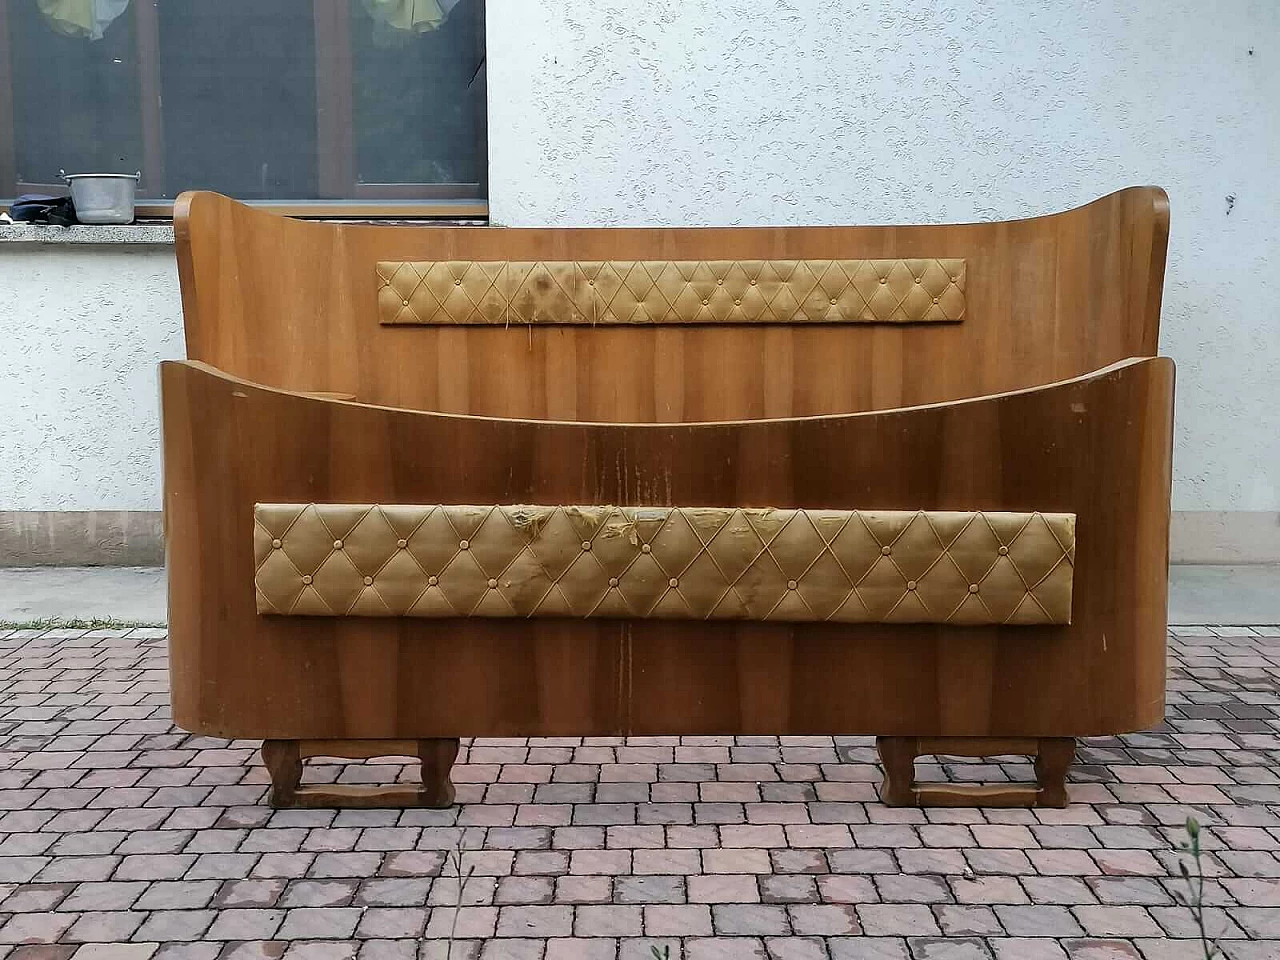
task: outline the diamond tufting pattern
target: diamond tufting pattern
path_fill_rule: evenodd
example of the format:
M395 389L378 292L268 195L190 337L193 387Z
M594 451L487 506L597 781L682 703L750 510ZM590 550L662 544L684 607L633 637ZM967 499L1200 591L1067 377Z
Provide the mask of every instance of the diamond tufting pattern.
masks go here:
M908 259L894 260L621 261L469 261L377 262L379 322L390 325L782 323L857 322L883 323L957 321L964 319L966 263L963 259Z
M585 617L1022 625L1070 623L1075 537L1075 514L1023 512L869 511L711 507L620 507L612 506L256 504L254 537L258 613L310 616L506 617Z

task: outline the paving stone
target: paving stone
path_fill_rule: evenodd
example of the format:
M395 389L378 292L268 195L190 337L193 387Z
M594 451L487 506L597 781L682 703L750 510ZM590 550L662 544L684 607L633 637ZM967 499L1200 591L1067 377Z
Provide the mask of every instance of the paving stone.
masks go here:
M215 919L216 912L212 910L158 910L149 914L134 936L137 940L165 943L180 941L199 941Z
M791 933L790 922L784 906L770 904L716 904L711 906L714 929L717 934L758 936L767 935L785 935Z
M856 907L857 916L864 932L870 936L903 937L917 935L940 935L941 932L929 907L918 904L861 904Z
M388 907L405 906L418 906L425 905L432 881L425 877L383 877L361 881L352 903L357 906L384 906Z
M793 936L794 937L765 937L765 949L770 960L828 960L826 946L822 938Z
M217 888L214 903L219 907L270 907L275 906L286 886L286 881L282 879L248 879L243 880L223 882L219 888L218 881L207 881L190 883L191 887L198 883L203 888L210 884Z
M162 943L154 956L155 960L216 960L224 948L224 944L209 942L192 942L188 943Z
M563 876L555 879L553 898L555 903L587 904L598 904L607 903L612 897L612 882L609 877L595 876ZM690 881L702 878L690 877Z
M147 915L140 911L118 911L98 911L82 913L63 935L63 939L72 942L109 942L129 940Z
M220 910L207 935L209 939L220 940L246 940L263 941L271 939L283 921L284 910L275 909L232 908Z
M0 928L0 943L26 944L31 943L53 943L60 939L64 933L78 918L75 914L39 912L11 916Z
M880 899L888 903L902 902L927 903L945 903L953 900L952 892L942 878L931 876L916 876L904 875L900 876L884 875L876 878L875 882Z
M352 960L357 954L359 944L349 941L333 941L314 940L290 943L284 955L285 960Z
M905 938L892 937L858 937L856 938L831 938L827 943L832 960L911 960Z
M359 883L355 880L300 880L290 882L276 903L280 906L288 908L303 907L334 907L343 906L350 902Z
M763 940L751 937L715 937L713 938L693 938L685 942L685 960L769 960ZM673 960L676 955L673 950Z
M994 912L991 907L959 904L941 904L936 909L935 914L943 934L949 937L984 936L998 936L1004 932Z
M500 908L498 916L497 937L567 937L573 933L573 908L566 906L540 906L510 906Z
M643 919L642 908L638 906L607 904L609 905L584 905L576 907L574 913L573 933L575 937L618 937L639 936L643 930Z
M992 955L984 942L980 939L966 938L941 938L912 937L908 941L912 955L917 960L990 960Z
M704 904L671 905L656 904L643 906L644 929L647 934L662 937L710 936L713 931L711 908Z
M819 900L816 878L808 875L775 875L759 877L759 900L768 903L815 903ZM749 897L749 900L757 898Z
M625 904L668 903L682 903L686 901L684 879L679 877L651 876L640 877L620 876L614 881L614 892L616 901Z
M372 907L362 910L355 935L360 938L394 939L420 937L426 925L428 914L427 909L419 907Z
M851 905L817 904L790 904L787 909L793 932L803 936L827 936L856 934L860 930L855 907Z
M149 960L157 951L159 944L155 943L86 943L81 945L74 955L74 960Z
M1057 940L1046 938L1028 938L994 937L987 941L997 960L1068 960L1066 952Z

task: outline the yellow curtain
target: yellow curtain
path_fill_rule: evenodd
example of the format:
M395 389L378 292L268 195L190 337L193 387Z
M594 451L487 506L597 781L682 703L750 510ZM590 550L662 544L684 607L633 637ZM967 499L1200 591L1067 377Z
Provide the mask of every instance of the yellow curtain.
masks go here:
M376 21L398 30L422 33L435 29L446 18L447 10L439 0L364 0L366 9Z
M38 8L53 30L67 36L97 40L102 39L106 28L127 9L130 0L38 0Z

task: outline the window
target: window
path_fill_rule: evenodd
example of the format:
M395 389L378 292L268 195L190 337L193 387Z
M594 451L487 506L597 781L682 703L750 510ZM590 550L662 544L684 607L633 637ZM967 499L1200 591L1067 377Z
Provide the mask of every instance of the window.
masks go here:
M279 202L300 212L328 213L334 204L367 212L404 212L406 203L429 205L426 212L460 215L483 213L486 181L483 0L0 0L0 194L48 191L59 184L59 172L141 172L139 202L143 212L160 212L182 189L209 188L243 200Z

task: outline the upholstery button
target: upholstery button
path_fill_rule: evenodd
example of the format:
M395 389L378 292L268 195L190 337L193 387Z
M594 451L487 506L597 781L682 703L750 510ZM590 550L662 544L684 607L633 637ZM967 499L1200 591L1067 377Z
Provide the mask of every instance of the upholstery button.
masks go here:
M707 299L703 299L702 302L703 305L707 305L709 304L709 300Z
M830 302L832 305L836 305L838 301L837 302L837 298L832 298L831 297Z
M935 305L939 303L939 298L934 296L932 301Z
M881 551L882 555L887 556L891 555L892 549L890 546L886 545L881 547Z
M968 589L971 594L975 594L979 592L979 585L975 583L974 584L970 584Z
M879 282L882 284L886 284L887 283L887 279L886 277L882 277Z
M461 283L461 279L455 279L454 283L456 284L454 285L460 285Z
M592 279L588 281L588 285L593 286L594 286L595 281Z
M489 578L487 582L490 589L497 588L498 581L494 578Z
M428 576L428 585L435 586L438 582L438 578L435 576Z
M917 276L914 280L915 284L920 284L921 282L921 278Z
M340 539L338 539L333 542L333 546L335 550L339 550L343 549L343 541Z
M741 303L741 299L735 299L734 303L736 304L734 305L740 305Z
M272 540L272 544L271 544L273 548L278 549L282 547L282 543L280 539L277 538Z
M611 577L609 580L609 587L617 587L619 582L616 577Z
M793 580L789 580L787 584L788 589L793 590L797 589L798 585L797 581Z
M589 551L591 548L591 541L584 541L580 544L583 551Z
M373 584L373 578L369 576L365 576L363 579L364 585L369 586Z
M409 306L409 301L407 300L403 300L403 305L405 306Z
M757 280L753 279L750 282L751 285L755 285L757 284Z
M641 552L646 554L650 553L652 548L650 544L644 543L641 547Z
M1008 554L1009 550L1010 549L1006 546L1001 545L998 550L999 555L1004 556Z
M469 541L464 539L459 542L459 548L464 551L469 549Z
M312 584L312 575L303 575L302 580L303 584Z
M724 282L723 279L717 279L717 284L722 286Z
M673 587L678 587L678 579L673 577L669 581L669 586L675 588Z
M915 590L918 583L914 580L909 580L907 583L907 590Z
M397 542L397 546L402 549L407 547L407 539L399 539Z

